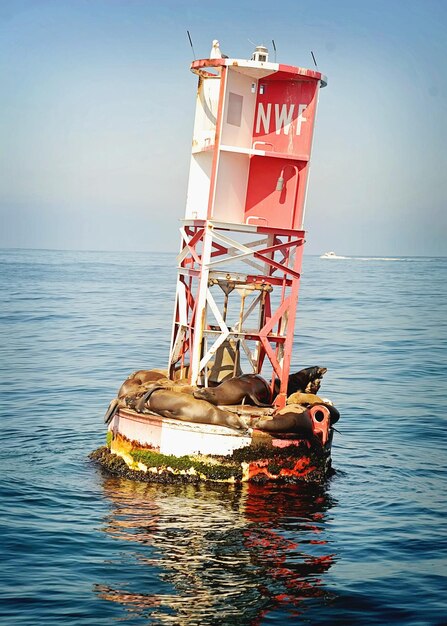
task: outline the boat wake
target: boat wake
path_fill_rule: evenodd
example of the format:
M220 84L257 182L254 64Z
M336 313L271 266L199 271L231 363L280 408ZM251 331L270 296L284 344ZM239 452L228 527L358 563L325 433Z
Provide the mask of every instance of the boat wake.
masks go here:
M400 261L404 259L393 257L395 258L387 257L349 257L354 260L365 261Z
M348 260L361 261L401 261L407 259L395 257L367 257L347 256L343 256L335 254L335 252L327 252L320 256L320 259Z

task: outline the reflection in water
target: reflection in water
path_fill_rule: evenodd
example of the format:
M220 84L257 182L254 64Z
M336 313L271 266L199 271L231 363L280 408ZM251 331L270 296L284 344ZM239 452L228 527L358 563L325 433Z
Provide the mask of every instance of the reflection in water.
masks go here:
M147 617L148 623L171 624L258 624L271 611L278 608L289 616L305 610L305 599L326 596L322 577L336 559L327 545L325 524L328 510L334 505L323 486L237 486L205 484L197 485L150 485L103 475L103 489L114 507L105 521L104 530L118 540L132 541L135 549L131 557L138 573L130 577L134 587L97 584L96 591L100 597L125 605L128 619L136 615ZM119 569L122 564L114 562L112 566Z

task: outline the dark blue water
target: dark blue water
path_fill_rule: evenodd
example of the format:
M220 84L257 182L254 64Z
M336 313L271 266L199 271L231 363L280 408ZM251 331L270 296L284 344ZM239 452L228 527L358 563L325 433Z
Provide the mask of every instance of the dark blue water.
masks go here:
M216 624L447 624L446 589L446 417L447 259L357 260L325 261L315 257L305 257L293 368L316 365L329 367L321 391L343 412L332 453L337 475L321 488L145 485L108 476L88 460L88 453L104 443L103 412L124 378L135 369L165 366L169 341L175 272L175 256L170 255L0 250L1 380L1 515L0 622L5 625Z

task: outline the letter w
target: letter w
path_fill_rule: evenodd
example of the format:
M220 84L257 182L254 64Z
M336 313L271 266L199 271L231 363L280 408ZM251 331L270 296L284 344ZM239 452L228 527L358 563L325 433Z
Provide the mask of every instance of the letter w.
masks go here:
M280 111L279 109L280 105L275 103L275 114L276 130L276 134L279 135L281 131L281 127L284 126L284 133L287 134L289 133L290 126L292 122L294 108L294 104L289 105L291 110L287 111L287 105L283 104Z
M261 121L264 127L264 134L268 134L270 125L271 107L271 103L267 103L267 111L264 111L263 103L259 103L258 108L258 113L256 125L256 134L260 134Z

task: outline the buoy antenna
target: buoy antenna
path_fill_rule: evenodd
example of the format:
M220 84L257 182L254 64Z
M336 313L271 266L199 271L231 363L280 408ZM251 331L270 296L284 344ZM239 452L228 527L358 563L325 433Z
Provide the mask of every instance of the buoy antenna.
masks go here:
M272 38L272 44L274 51L274 60L276 64L277 53L276 44L275 46L275 42Z
M316 68L318 69L318 67L313 51L311 51L311 54Z
M194 49L192 39L189 30L187 30L187 33L190 44L193 54L194 60L196 60L196 55Z

